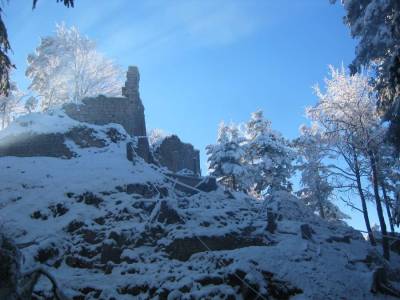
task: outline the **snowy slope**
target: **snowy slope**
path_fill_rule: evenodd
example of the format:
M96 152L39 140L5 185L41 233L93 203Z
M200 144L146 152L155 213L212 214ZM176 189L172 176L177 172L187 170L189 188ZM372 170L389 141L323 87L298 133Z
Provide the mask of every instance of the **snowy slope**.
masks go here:
M241 193L230 194L221 188L212 192L187 195L180 191L155 167L138 160L134 165L125 158L125 141L108 141L106 146L99 148L80 148L72 143L67 144L79 155L71 159L40 157L0 157L0 225L19 245L23 254L25 270L40 264L47 267L72 299L257 299L320 299L392 299L389 297L370 293L372 271L382 258L354 229L340 223L328 223L309 212L296 198L286 193L277 194L264 205ZM37 288L37 299L51 299L51 288L49 282L42 280ZM21 128L9 128L13 135L25 130ZM66 130L60 126L46 132ZM101 127L91 126L100 136ZM65 118L65 125L77 126ZM273 225L271 219L276 220L276 229ZM38 125L37 131L44 130Z

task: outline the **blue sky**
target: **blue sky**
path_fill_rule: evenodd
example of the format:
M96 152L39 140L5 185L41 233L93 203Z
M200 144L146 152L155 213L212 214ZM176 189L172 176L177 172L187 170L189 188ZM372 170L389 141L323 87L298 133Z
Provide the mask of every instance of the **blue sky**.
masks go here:
M312 87L317 81L321 83L328 70L328 65L348 65L353 58L355 45L342 21L344 10L340 5L330 5L328 0L253 0L249 1L219 0L153 0L143 1L121 0L106 1L76 0L75 8L68 9L52 0L40 0L36 9L32 11L30 1L14 0L4 6L5 20L14 52L12 61L18 66L13 77L21 88L26 88L29 83L24 77L27 56L38 45L40 37L54 33L56 23L64 22L69 26L74 25L84 34L96 41L99 50L116 61L124 70L129 65L137 65L141 73L140 93L146 109L147 128L161 128L170 133L177 133L183 141L193 143L202 153L202 170L206 169L205 145L215 142L217 126L221 120L239 122L247 121L251 112L261 108L274 127L289 138L295 137L301 124L305 122L304 107L315 104L316 98L312 92ZM356 217L350 224L363 229L361 215Z

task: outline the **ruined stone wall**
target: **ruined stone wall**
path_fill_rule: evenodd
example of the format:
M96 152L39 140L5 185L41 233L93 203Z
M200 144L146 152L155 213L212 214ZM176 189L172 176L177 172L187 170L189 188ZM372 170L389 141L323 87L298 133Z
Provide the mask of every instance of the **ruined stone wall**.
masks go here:
M146 136L146 131L144 115L144 109L141 101L135 101L135 99L130 99L123 97L114 97L112 98L103 96L99 96L95 98L87 98L83 100L81 104L67 103L63 108L67 115L72 118L79 121L99 125L103 125L111 123L121 124L130 136Z
M196 175L200 175L200 158L199 151L195 149L191 144L183 143L176 135L172 135L172 136L165 138L161 144L155 149L153 154L155 158L161 165L166 167L170 170L174 172L178 172L185 169L192 171Z
M127 73L127 77L124 88L122 86L122 95L125 97L108 97L101 95L97 97L83 99L81 104L75 104L71 103L64 105L64 109L68 116L79 121L99 125L103 125L111 123L121 124L130 136L146 136L146 129L144 107L140 98L139 89L139 83L140 77L138 68L134 66L129 66Z

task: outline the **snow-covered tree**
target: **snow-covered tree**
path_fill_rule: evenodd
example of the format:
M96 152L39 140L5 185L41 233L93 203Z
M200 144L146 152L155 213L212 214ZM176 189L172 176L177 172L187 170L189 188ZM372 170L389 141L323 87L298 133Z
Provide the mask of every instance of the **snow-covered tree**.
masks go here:
M384 202L391 232L394 235L394 226L396 222L394 220L394 215L396 214L395 207L396 194L397 192L396 186L400 179L400 161L395 153L396 152L393 146L383 142L380 146L376 154L377 160L377 168L379 173L379 177L378 181L382 194L383 202Z
M35 111L38 105L38 101L36 97L30 96L25 102L24 107L27 113L31 113L31 112Z
M369 83L367 77L360 74L348 75L343 68L339 71L331 67L330 78L325 80L326 89L323 93L317 86L315 90L319 100L316 106L308 110L308 114L311 119L316 121L325 134L332 139L336 152L342 157L348 168L345 170L337 165L336 168L342 176L350 181L349 185L358 191L361 201L364 218L371 243L375 242L369 221L365 191L362 178L365 174L371 181L379 221L382 232L384 254L389 260L390 254L386 228L379 190L379 149L383 141L384 129L381 125L376 106L377 101L373 88Z
M245 130L246 139L244 148L246 152L245 161L248 173L251 177L252 187L257 194L268 193L279 190L291 190L291 184L289 181L293 171L292 162L294 158L294 154L288 143L281 134L271 128L271 123L263 117L263 111L257 111L251 114L250 120L246 123Z
M35 52L28 56L28 67L26 71L27 77L33 80L29 88L38 95L41 101L41 106L43 110L68 102L77 102L86 97L91 96L96 96L100 94L113 96L121 94L122 78L122 71L111 60L105 57L96 50L95 43L86 37L81 35L75 27L68 28L64 25L57 25L55 35L42 38L40 43Z
M10 81L10 88L8 96L0 96L0 117L1 121L0 125L0 129L7 127L12 120L19 114L23 112L23 107L21 103L22 102L23 94L18 88L15 82Z
M397 146L400 147L400 46L400 0L340 0L346 9L346 15L344 21L349 27L351 32L352 37L357 39L356 56L351 66L352 72L360 71L362 67L372 67L375 72L373 78L375 82L375 86L379 93L379 106L384 115L384 118L391 121L391 126L390 131L395 139ZM329 0L333 3L337 0Z
M243 158L244 152L241 144L243 140L236 125L227 125L222 122L219 127L218 132L217 143L213 145L208 145L206 148L208 159L210 175L215 176L219 182L235 190L241 189L240 181L242 177L246 177L246 169L243 163Z
M301 173L300 181L302 188L297 193L301 200L303 200L308 207L324 219L333 220L338 220L348 218L332 201L333 192L334 188L329 178L332 174L329 168L324 162L329 156L329 149L326 138L318 131L316 127L310 127L302 126L300 130L301 134L293 143L297 151L297 168Z
M148 135L149 142L150 146L155 147L156 147L161 143L164 138L168 136L168 132L167 134L163 129L155 128L153 129L151 129Z

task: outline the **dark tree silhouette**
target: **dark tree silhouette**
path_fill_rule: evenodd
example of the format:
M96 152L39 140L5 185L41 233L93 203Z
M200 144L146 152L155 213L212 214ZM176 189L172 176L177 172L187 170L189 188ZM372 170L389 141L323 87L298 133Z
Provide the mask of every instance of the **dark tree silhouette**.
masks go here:
M384 120L390 121L390 138L400 151L400 0L394 0L381 1L377 0L340 0L343 4L346 12L344 19L345 23L350 29L352 37L356 39L358 43L356 50L356 56L353 62L350 66L350 70L354 73L359 71L364 67L370 67L376 72L372 78L379 95L379 108ZM333 3L339 0L329 0Z
M0 95L8 96L10 88L10 79L9 81L10 74L10 70L16 66L12 64L8 54L12 50L8 38L7 29L3 21L2 16L3 11L0 2ZM61 2L67 7L74 7L74 0L57 0L57 2ZM33 0L33 10L36 7L38 0Z

